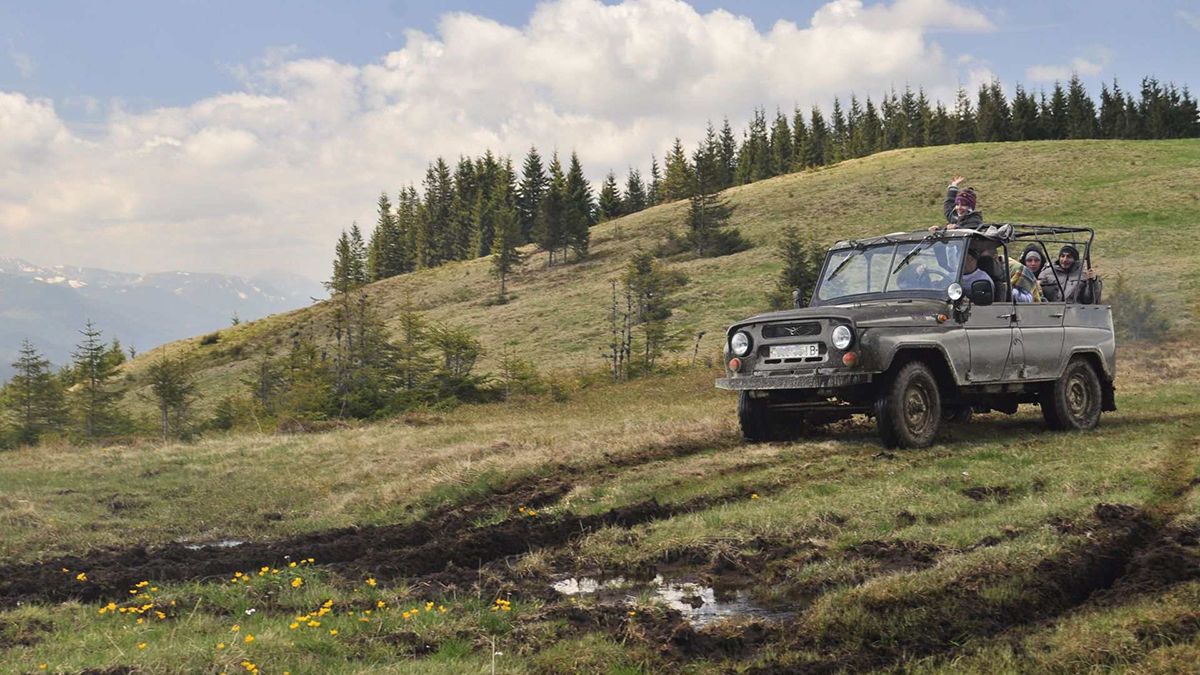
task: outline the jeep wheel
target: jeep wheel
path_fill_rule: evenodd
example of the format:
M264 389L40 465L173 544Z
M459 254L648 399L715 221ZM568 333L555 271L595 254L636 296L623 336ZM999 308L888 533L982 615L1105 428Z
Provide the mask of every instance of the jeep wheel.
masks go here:
M794 420L795 429L788 429L788 418L781 413L771 411L765 398L752 398L747 390L739 393L738 406L738 417L743 436L749 442L761 442L777 440L782 440L801 431L802 423L798 418Z
M1095 428L1100 420L1102 397L1101 383L1093 367L1086 359L1074 358L1067 366L1061 377L1043 390L1041 404L1044 418L1049 428L1057 430L1087 430Z
M905 365L885 384L875 405L877 427L883 444L887 447L913 448L928 447L933 441L939 428L942 417L940 394L935 377L929 367L917 360Z

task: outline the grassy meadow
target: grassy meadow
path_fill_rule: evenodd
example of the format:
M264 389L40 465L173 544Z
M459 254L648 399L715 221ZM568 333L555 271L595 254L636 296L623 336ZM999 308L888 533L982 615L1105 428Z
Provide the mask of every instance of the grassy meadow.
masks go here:
M514 284L515 302L486 307L487 261L461 263L378 284L372 289L393 314L407 295L433 318L471 324L492 352L505 347L535 355L542 370L572 382L564 401L530 400L418 413L319 434L256 433L206 437L191 443L137 442L106 447L47 446L4 453L0 467L0 673L277 673L682 673L906 670L920 672L1193 672L1200 652L1200 351L1194 341L1200 267L1196 242L1179 234L1196 231L1200 142L1015 143L899 151L734 189L735 222L757 247L730 257L674 263L690 278L678 316L682 326L706 333L702 354L715 356L724 324L758 309L776 271L771 242L783 224L803 224L822 240L937 223L945 177L962 172L980 189L989 220L1091 224L1099 229L1095 265L1107 274L1126 270L1173 310L1175 336L1165 344L1121 346L1118 353L1117 410L1090 433L1048 433L1035 406L950 427L929 450L884 452L865 420L842 422L789 443L744 444L737 432L734 397L711 386L719 372L703 362L621 385L570 375L597 366L608 283L636 247L648 247L682 213L680 205L663 206L596 227L592 262L546 271L543 257L529 260ZM293 331L320 331L324 309L316 307L228 329L217 345L175 344L200 366L205 393L227 392L255 356L287 344ZM576 576L602 580L598 591L566 596L551 585ZM741 607L704 626L687 622L692 608ZM681 604L656 591L656 577L690 585ZM135 375L154 353L129 365Z

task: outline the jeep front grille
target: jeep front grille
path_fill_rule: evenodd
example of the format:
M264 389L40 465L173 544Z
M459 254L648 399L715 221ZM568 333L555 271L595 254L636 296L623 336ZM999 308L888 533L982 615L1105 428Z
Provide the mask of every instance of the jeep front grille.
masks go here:
M819 322L802 322L798 323L791 323L769 324L765 325L762 330L762 334L764 338L781 338L801 336L811 336L820 335L821 331L821 326Z

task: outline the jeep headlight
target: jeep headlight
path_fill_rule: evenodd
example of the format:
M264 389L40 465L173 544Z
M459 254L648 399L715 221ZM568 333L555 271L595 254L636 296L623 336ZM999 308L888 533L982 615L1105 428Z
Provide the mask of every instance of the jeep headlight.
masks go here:
M947 291L948 297L951 301L956 302L962 298L964 294L964 288L958 283L953 283L948 286Z
M845 325L838 325L833 330L831 335L833 345L840 350L845 350L852 344L853 338L853 334L850 328Z
M738 331L730 338L730 348L733 354L739 357L743 357L749 354L751 349L752 341L749 335L743 331Z

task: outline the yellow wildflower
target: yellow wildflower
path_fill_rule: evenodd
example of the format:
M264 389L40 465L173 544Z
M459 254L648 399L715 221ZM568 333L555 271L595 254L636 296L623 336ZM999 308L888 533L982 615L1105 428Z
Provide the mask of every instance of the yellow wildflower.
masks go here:
M158 611L155 612L155 613L157 617L161 620L166 620L167 616L164 612Z
M304 583L302 578L296 577L291 582L291 586L294 588L299 588Z
M751 500L757 500L761 497L756 493L752 493L750 497Z
M226 646L224 642L218 642L216 646L216 649L221 650L225 648Z
M291 622L293 623L289 624L289 629L294 630L295 630L299 627L299 623L297 622Z
M151 583L147 580L143 580L135 585L135 587L139 588L143 588L150 585L148 584Z
M297 565L297 563L293 561L294 562L290 562L288 566L290 568L295 568Z
M410 612L406 611L402 613L402 615L403 619L407 620L411 618Z
M368 586L374 587L378 584L377 583L375 578L369 578L365 581Z
M75 576L76 580L80 582L84 582L87 581L87 577L86 573L82 572L81 572Z
M239 624L235 624L230 628L231 632L236 632L240 631L240 626Z
M370 619L366 617L360 617L359 620L359 622L370 622Z
M252 634L247 634L244 639L244 643L247 644L254 642L255 638Z
M381 609L385 607L385 602L381 600L380 600L376 602L376 607Z
M44 663L42 663L38 665L39 670L45 670L48 668L48 664Z
M307 626L314 628L318 627L321 625L319 621L314 620L310 620L307 624Z
M144 623L144 618L140 617L136 620L136 624L140 625Z
M338 633L338 629L332 629L329 631L331 636L336 636Z
M443 605L439 605L437 610L441 613L445 613L447 610L445 606Z
M636 611L631 610L627 612L627 615L630 617L635 617L636 615Z
M137 649L142 650L146 649L147 645L147 643L143 642L137 644Z
M157 587L151 587L150 590L152 592L158 592L159 588Z

